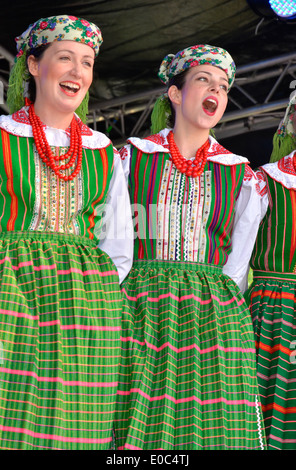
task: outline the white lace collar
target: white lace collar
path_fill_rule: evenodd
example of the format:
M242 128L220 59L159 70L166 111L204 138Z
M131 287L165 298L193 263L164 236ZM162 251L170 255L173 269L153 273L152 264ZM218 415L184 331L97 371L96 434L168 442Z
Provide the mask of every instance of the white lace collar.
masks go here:
M22 109L12 115L4 115L0 116L0 127L11 134L22 137L33 137L32 130L28 117L28 107L23 107ZM106 148L111 142L109 138L102 133L91 129L79 120L81 125L82 133L82 143L84 148L97 149ZM46 126L44 126L46 135L49 145L54 146L68 146L69 144L70 135L68 130L57 129Z
M271 178L280 183L284 186L289 189L296 189L296 174L293 162L293 158L295 151L292 152L292 153L278 161L279 162L265 164L261 167Z
M141 151L145 153L151 153L162 152L169 153L167 137L171 129L164 129L157 134L156 134L143 139L135 137L131 137L126 141ZM210 147L208 153L208 160L228 166L236 164L249 163L248 159L246 158L232 153L227 150L221 145L212 137L210 135Z

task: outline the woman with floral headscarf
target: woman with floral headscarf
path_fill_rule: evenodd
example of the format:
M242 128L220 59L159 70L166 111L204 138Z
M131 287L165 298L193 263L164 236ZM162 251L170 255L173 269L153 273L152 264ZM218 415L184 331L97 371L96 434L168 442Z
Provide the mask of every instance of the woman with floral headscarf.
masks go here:
M110 449L113 445L113 427L120 345L121 295L119 285L130 269L132 256L132 243L128 228L131 218L128 192L119 156L106 136L87 127L77 115L85 119L87 108L87 93L92 81L94 61L103 39L97 25L72 16L62 15L39 20L33 24L17 39L18 55L10 77L8 101L13 114L0 117L0 342L1 349L0 376L0 449ZM103 215L108 214L108 224Z
M257 374L267 438L268 449L289 450L296 450L296 361L295 357L296 341L296 222L295 216L296 212L296 129L295 124L296 112L296 96L293 95L287 107L285 115L275 135L271 162L260 167L257 172L262 198L262 212L264 217L261 223L251 260L251 266L253 270L253 282L246 296L249 302L254 326L257 354Z
M133 268L123 284L122 353L115 432L118 449L263 449L265 444L256 376L255 348L250 314L235 279L243 291L246 287L246 273L260 219L260 199L256 189L256 180L247 160L224 149L208 132L221 119L227 104L228 91L234 81L235 67L231 56L223 49L207 45L197 45L165 58L160 68L160 77L168 86L167 97L161 97L153 112L153 128L157 133L145 139L131 137L121 153L129 183L130 195L137 217L137 236L135 240ZM168 129L165 121L172 111L173 119Z

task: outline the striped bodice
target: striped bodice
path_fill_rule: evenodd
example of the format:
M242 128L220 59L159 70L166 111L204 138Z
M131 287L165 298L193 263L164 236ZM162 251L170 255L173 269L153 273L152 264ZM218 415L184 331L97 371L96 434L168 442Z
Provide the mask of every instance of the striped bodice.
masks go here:
M8 133L5 129L0 129L0 232L11 231L28 231L57 232L84 236L91 239L96 238L96 234L99 230L102 219L103 211L98 210L99 205L104 204L113 170L113 148L111 143L105 148L99 149L83 149L83 156L82 169L79 175L72 181L65 182L57 178L53 172L41 161L31 137L22 137ZM65 153L68 148L52 147L56 155Z
M268 209L260 225L251 261L251 267L255 270L281 272L296 272L296 189L288 188L268 175L265 171L263 173L266 183L268 202Z
M233 165L225 165L208 160L203 173L199 178L188 177L176 170L169 158L169 154L164 152L146 153L131 145L132 152L130 161L129 180L129 186L132 205L134 209L137 234L134 253L135 259L151 259L189 261L213 264L223 266L231 249L231 237L234 215L234 206L240 191L244 175L245 164Z

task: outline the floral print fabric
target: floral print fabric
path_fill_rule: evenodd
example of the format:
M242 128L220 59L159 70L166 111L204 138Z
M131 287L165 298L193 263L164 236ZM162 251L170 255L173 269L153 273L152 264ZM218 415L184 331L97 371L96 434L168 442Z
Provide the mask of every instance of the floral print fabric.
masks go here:
M167 84L172 77L186 70L191 67L204 64L218 67L225 71L228 78L229 88L232 86L235 76L236 65L228 52L221 48L208 45L195 45L180 51L175 55L173 54L168 54L163 60L160 66L158 76L163 83Z
M103 41L101 31L95 24L83 19L78 18L74 16L62 15L45 18L42 18L29 26L23 34L16 38L18 52L17 57L21 56L26 50L51 43L54 41L71 40L84 43L90 46L95 51L95 55L98 55L100 47Z

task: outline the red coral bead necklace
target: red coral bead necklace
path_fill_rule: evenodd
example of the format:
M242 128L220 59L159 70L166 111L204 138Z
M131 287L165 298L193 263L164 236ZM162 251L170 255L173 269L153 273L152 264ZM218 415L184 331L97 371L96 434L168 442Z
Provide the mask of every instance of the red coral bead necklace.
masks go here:
M175 142L173 133L171 130L167 137L169 145L169 149L171 156L172 161L175 166L179 171L187 176L193 177L195 178L199 176L203 173L204 169L207 159L208 155L208 151L210 144L209 139L197 150L196 155L193 161L187 159L182 156Z
M35 112L33 103L31 103L29 107L29 118L31 125L37 151L41 159L48 167L52 169L58 178L67 181L73 180L77 176L81 169L82 163L82 144L81 129L74 115L70 127L70 146L68 151L63 155L57 156L53 155L51 148L47 141L42 122ZM73 172L69 175L64 175L61 171L72 168L77 160L77 164ZM60 161L69 159L68 163L58 166L55 162Z

